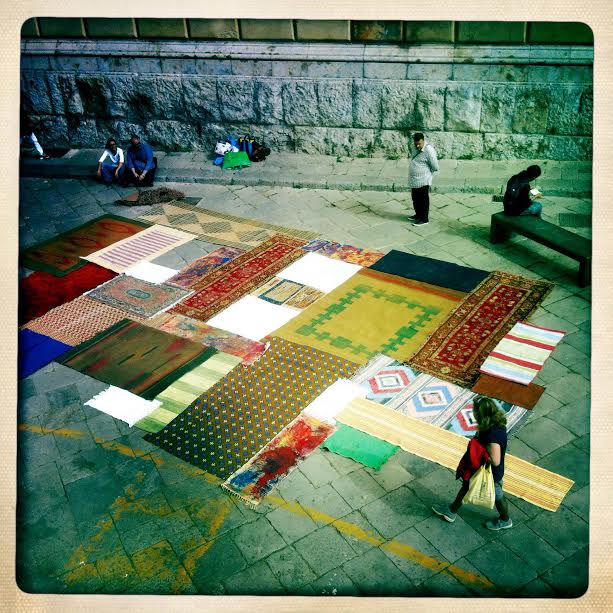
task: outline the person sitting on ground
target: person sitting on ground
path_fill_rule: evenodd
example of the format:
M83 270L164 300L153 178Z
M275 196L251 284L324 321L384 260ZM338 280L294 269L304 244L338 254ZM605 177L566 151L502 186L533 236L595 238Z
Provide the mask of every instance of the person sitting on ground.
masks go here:
M108 138L104 151L98 162L97 177L104 183L109 185L115 182L120 182L125 170L124 159L124 154L122 149L117 147L116 139L112 138Z
M23 111L20 115L20 145L26 140L30 141L36 150L38 159L49 159L49 155L44 153L44 151L35 134L31 120Z
M533 215L541 217L542 205L534 200L541 197L540 192L532 193L536 190L531 190L530 182L541 175L541 168L537 165L531 165L526 169L511 177L507 183L503 201L505 214L513 216L524 215Z
M152 186L154 180L156 168L156 159L153 155L153 150L149 144L141 140L138 135L132 133L126 157L127 170L124 175L126 183L132 183L138 186Z
M491 398L478 396L473 400L473 414L478 426L477 439L489 454L495 490L495 506L499 514L499 518L485 522L485 527L491 530L509 529L514 525L508 513L508 505L504 496L503 489L504 462L505 458L507 443L506 416ZM469 488L469 481L463 480L462 486L455 499L450 505L432 505L432 510L448 522L452 523L456 520L456 515Z

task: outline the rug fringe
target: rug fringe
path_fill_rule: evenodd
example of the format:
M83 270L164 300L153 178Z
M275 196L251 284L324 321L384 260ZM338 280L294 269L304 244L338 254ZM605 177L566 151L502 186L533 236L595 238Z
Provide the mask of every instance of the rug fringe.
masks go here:
M239 493L224 482L224 483L220 484L221 487L234 496L240 499L244 502L249 506L253 508L257 507L260 501L254 501L250 498L249 498L244 495Z

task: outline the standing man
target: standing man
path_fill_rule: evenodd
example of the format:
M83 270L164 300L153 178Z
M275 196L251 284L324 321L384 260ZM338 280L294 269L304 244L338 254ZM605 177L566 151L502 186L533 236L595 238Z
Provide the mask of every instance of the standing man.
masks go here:
M138 186L152 186L156 169L156 159L153 155L153 150L149 144L141 141L138 135L132 134L126 156L126 162L127 170L124 174L126 183L130 182Z
M414 150L413 148L409 168L409 182L415 215L409 217L413 222L414 227L428 224L429 220L429 191L432 183L433 173L439 170L438 160L434 147L425 141L424 133L418 132L413 135Z

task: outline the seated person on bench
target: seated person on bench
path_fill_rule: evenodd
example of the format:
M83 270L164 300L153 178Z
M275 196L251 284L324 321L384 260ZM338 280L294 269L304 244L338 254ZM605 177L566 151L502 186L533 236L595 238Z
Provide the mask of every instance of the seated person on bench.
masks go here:
M526 215L532 215L540 217L542 209L542 205L534 200L541 197L541 193L536 190L531 190L530 182L541 175L541 170L539 166L535 165L531 165L526 169L511 177L508 181L503 201L504 205L504 213L511 216Z
M153 150L149 144L141 141L138 135L132 134L130 141L130 145L127 150L126 157L127 170L124 174L124 179L126 183L132 183L138 186L152 186L154 180L156 168L156 160L153 155Z

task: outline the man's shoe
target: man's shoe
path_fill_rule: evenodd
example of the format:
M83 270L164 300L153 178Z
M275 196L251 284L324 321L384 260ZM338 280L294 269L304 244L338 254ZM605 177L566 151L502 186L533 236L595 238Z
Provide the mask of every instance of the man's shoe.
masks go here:
M499 518L485 522L485 527L490 530L497 531L504 529L508 529L512 528L513 524L512 520L510 518L505 521L500 518Z
M38 159L42 160L43 159L48 159L51 157L47 154L42 154L38 156Z
M432 510L438 515L448 522L452 524L455 520L457 514L452 512L447 505L433 505Z
M416 219L413 223L412 225L415 226L419 226L426 225L430 222L424 220Z
M412 221L419 219L418 218L418 216L416 215L412 215L407 218Z

